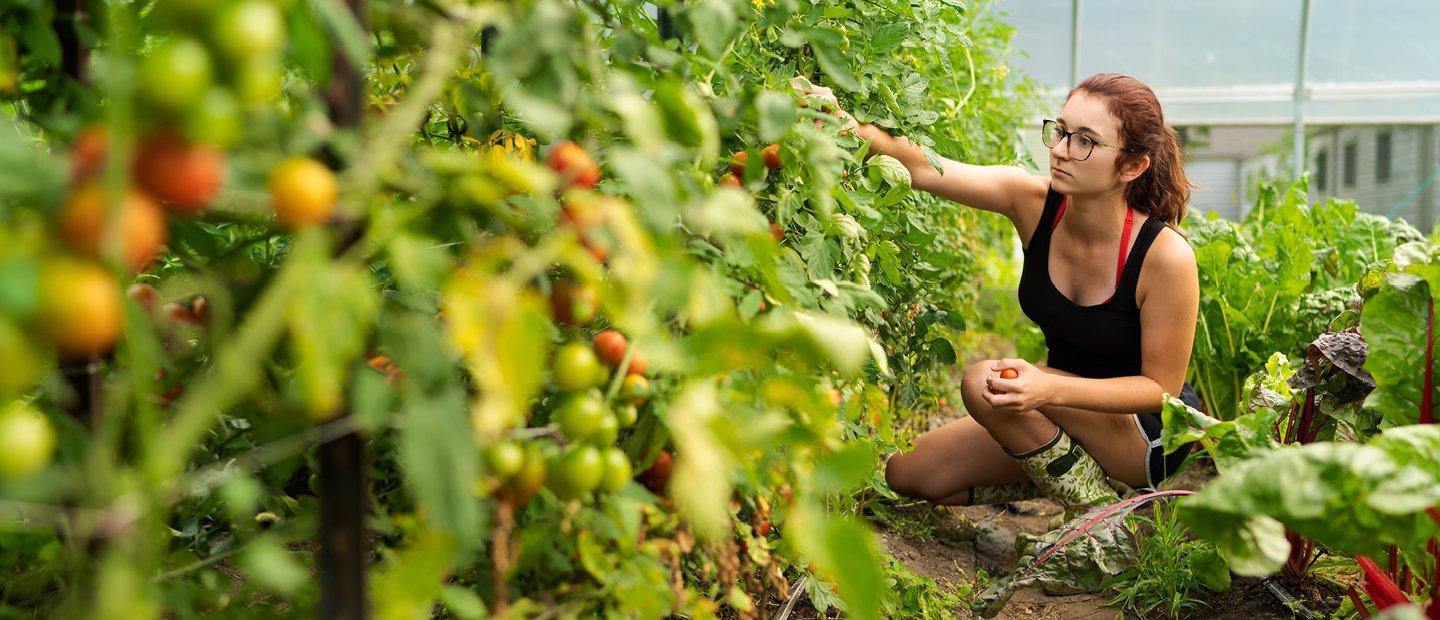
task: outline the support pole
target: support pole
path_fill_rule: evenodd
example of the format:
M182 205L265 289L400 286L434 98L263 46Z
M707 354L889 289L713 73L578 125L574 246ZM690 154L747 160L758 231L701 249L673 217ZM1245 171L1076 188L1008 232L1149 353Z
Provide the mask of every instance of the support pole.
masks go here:
M1294 93L1293 148L1293 177L1298 179L1305 173L1307 159L1304 111L1306 97L1309 50L1309 37L1311 22L1311 0L1302 0L1302 6L1296 80Z
M366 549L365 520L366 463L364 437L357 431L319 445L320 475L320 523L319 540L320 595L319 616L326 619L361 620L369 617L364 555ZM324 93L333 120L337 126L353 129L359 125L364 109L364 83L360 68L352 65L348 57L336 51L333 55L333 76ZM356 16L362 30L367 28L363 0L345 0L346 7Z

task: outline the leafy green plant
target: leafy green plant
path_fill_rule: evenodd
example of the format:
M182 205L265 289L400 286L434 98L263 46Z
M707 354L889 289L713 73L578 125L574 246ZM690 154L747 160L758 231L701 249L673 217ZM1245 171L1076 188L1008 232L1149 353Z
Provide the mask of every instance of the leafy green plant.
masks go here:
M1330 323L1337 331L1323 333L1310 344L1303 367L1295 373L1280 353L1247 383L1249 413L1222 423L1171 398L1165 409L1167 447L1198 440L1215 459L1222 475L1184 504L1183 517L1198 533L1216 542L1239 573L1264 575L1281 568L1292 579L1304 579L1319 548L1354 557L1362 572L1361 587L1381 611L1428 599L1429 614L1440 604L1428 585L1436 582L1432 557L1440 534L1440 472L1434 465L1440 454L1440 431L1435 424L1434 325L1436 250L1432 243L1418 241L1401 244L1387 261L1367 270L1356 286L1364 306L1346 309ZM1369 613L1353 587L1350 602L1363 616ZM1389 558L1384 568L1371 557Z
M1357 297L1355 287L1370 266L1389 257L1396 246L1424 238L1410 225L1359 211L1353 202L1331 199L1321 204L1307 204L1307 181L1302 179L1281 192L1275 186L1263 186L1255 206L1240 223L1216 218L1186 220L1186 227L1195 248L1202 294L1190 378L1204 400L1206 411L1220 420L1231 420L1242 411L1244 381L1275 351L1294 357Z
M1206 540L1193 538L1187 526L1179 518L1179 509L1156 502L1152 518L1133 514L1131 518L1143 533L1139 541L1135 564L1127 568L1108 584L1116 592L1109 604L1148 618L1155 612L1175 619L1185 612L1204 605L1209 593L1227 591L1230 586L1230 574L1228 566L1216 547Z

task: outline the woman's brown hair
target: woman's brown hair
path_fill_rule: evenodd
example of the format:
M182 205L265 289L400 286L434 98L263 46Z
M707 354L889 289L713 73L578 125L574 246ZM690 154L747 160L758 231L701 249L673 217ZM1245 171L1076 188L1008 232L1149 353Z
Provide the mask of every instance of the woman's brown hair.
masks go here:
M1151 158L1149 168L1125 187L1124 198L1129 205L1176 227L1185 217L1193 183L1189 180L1184 170L1178 136L1173 128L1165 124L1160 103L1151 88L1130 76L1113 73L1098 73L1087 78L1071 90L1066 99L1080 91L1105 99L1110 114L1119 120L1121 139L1128 150L1121 151L1116 163L1117 171L1147 155Z

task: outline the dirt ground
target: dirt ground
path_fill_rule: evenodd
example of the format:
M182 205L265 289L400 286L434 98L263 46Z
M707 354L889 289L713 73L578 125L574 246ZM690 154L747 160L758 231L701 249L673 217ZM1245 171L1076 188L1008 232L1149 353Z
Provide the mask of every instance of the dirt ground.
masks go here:
M1031 500L1007 505L938 508L919 503L897 509L901 511L935 511L940 520L925 538L913 538L887 528L883 522L875 522L884 550L915 572L933 579L943 587L962 587L973 582L980 569L992 576L1006 575L1015 568L1014 540L1017 533L1043 534L1050 519L1061 511L1058 506L1046 500ZM1105 606L1112 596L1108 593L1050 596L1036 589L1024 589L1017 592L998 617L1004 619L1071 620L1128 618L1138 617ZM1284 619L1294 617L1267 589L1261 579L1236 577L1230 590L1207 601L1208 606L1192 612L1187 618L1242 618L1248 620ZM1214 469L1206 463L1189 466L1161 487L1165 489L1197 489L1214 475ZM823 617L809 605L802 594L789 618L803 620ZM967 608L955 609L956 618L974 618ZM777 617L778 606L768 617ZM839 617L832 612L828 617Z

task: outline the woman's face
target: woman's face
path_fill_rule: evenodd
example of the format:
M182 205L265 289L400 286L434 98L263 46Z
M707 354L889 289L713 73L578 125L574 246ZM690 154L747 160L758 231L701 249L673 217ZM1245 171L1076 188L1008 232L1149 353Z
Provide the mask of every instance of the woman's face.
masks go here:
M1076 133L1059 141L1049 149L1052 185L1057 192L1068 194L1093 194L1116 190L1143 172L1144 166L1137 171L1129 169L1123 175L1116 170L1116 161L1121 153L1119 147L1126 147L1121 138L1119 121L1110 112L1102 99L1081 91L1069 98L1056 120L1062 130ZM1095 143L1085 158L1086 142Z

